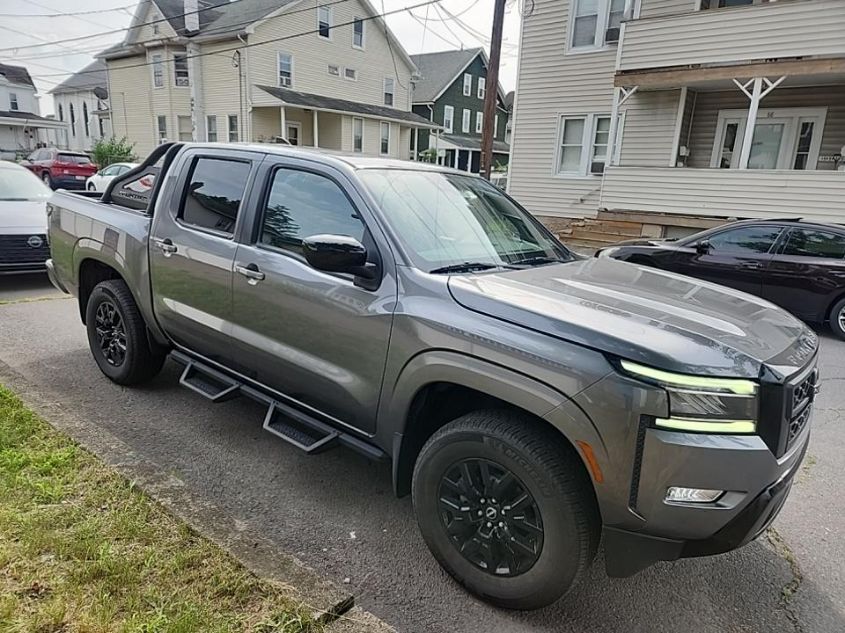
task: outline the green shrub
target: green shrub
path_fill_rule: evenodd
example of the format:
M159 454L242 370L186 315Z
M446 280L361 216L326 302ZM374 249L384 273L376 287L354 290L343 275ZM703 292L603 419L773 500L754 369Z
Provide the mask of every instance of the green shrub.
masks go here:
M130 143L126 137L120 138L112 137L109 139L100 139L94 145L92 151L92 157L94 161L101 170L111 164L118 162L134 162L138 159L134 153L134 143Z

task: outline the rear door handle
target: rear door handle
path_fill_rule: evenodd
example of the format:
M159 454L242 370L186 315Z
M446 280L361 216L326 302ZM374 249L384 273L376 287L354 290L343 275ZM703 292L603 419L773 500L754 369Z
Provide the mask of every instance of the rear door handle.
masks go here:
M247 278L247 282L251 285L255 285L260 281L265 280L265 274L261 272L256 264L252 263L245 266L235 265L234 270L239 274Z
M174 253L176 253L178 249L172 242L170 238L166 238L162 239L157 238L153 240L157 247L161 250L165 257L168 257Z

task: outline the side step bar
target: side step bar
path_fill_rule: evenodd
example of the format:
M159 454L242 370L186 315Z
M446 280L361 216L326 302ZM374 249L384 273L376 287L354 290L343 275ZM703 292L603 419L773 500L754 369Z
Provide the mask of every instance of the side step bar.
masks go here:
M339 444L352 449L370 459L378 461L387 457L381 449L353 435L343 432L307 413L237 380L226 374L178 351L173 351L170 356L177 362L185 366L180 379L180 384L215 403L221 403L240 396L244 396L268 406L262 428L311 455Z

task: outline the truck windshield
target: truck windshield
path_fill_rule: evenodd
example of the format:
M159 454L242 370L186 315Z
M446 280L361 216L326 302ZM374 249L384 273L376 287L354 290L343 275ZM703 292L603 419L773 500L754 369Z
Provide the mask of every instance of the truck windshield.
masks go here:
M50 189L42 183L40 179L27 170L15 165L7 165L0 162L0 201L17 201L46 200L52 193Z
M373 195L416 267L434 273L473 272L498 268L517 268L569 261L574 257L541 227L538 222L490 183L477 177L433 171L390 169L364 169L359 172L360 178Z

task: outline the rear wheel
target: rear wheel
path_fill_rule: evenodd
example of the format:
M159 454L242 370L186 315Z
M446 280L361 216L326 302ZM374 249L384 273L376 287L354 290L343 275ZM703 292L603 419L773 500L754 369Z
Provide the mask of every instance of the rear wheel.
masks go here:
M436 559L458 582L483 599L505 608L534 609L553 603L577 582L594 558L599 540L599 518L588 476L574 451L554 429L546 428L517 412L495 410L469 413L441 428L424 446L417 461L413 479L414 508L423 537Z
M53 188L53 184L51 176L49 172L44 172L42 175L42 180L46 186L47 186L52 189Z
M147 381L159 373L166 356L162 351L151 347L148 337L145 323L126 284L121 280L108 280L100 283L91 291L86 310L86 321L89 344L94 359L103 373L116 384L133 385Z
M840 338L845 339L845 298L843 298L834 305L831 310L829 324L830 322L830 327L834 334Z

